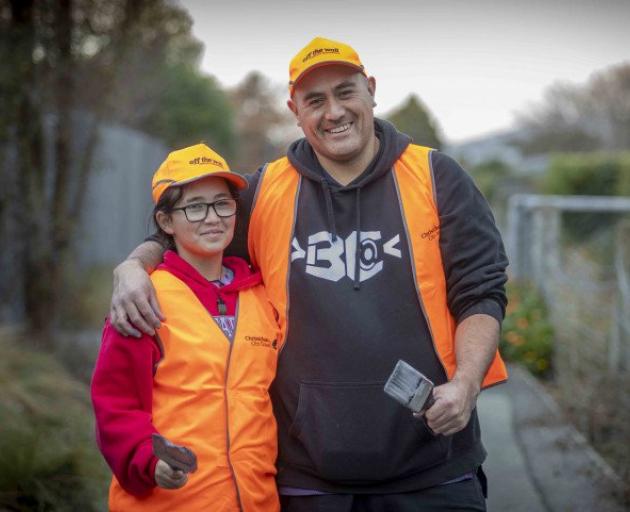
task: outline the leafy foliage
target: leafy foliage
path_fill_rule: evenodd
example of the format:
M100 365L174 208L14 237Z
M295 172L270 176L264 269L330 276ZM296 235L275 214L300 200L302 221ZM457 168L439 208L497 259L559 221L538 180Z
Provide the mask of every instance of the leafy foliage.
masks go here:
M226 95L213 77L203 74L198 68L204 46L192 36L192 20L188 12L174 2L166 0L141 0L137 22L129 26L126 35L127 41L124 56L113 70L109 49L105 49L83 62L81 80L89 84L90 77L103 71L116 74L115 87L116 91L108 109L107 118L132 127L161 139L171 148L181 147L203 140L228 157L234 149L233 115ZM82 98L88 108L99 101L98 93L91 93L88 89ZM122 4L119 0L114 5Z
M138 121L138 128L162 140L171 148L181 148L202 141L210 145L229 160L235 153L235 135L233 123L233 113L227 96L212 77L202 75L194 68L184 63L166 66L162 71L161 87L157 94L156 102L160 105Z
M522 283L509 283L508 288L509 302L503 326L500 344L500 350L502 355L506 360L520 363L527 367L533 374L542 377L550 377L552 370L553 342L553 329L548 317L548 311L542 298L532 286Z
M558 154L552 158L548 171L540 184L540 191L547 194L570 195L598 195L614 196L619 195L630 196L630 153L610 153L597 152L588 154ZM578 239L583 238L614 222L618 215L612 214L573 213L565 216L564 223L569 236Z
M4 187L0 190L0 212L20 212L4 216L0 225L0 238L11 239L14 233L30 233L11 248L11 261L18 262L13 273L1 274L10 284L7 289L20 289L16 295L32 329L49 333L57 323L73 252L72 245L83 209L103 122L119 122L161 138L170 146L180 146L201 140L207 141L229 156L234 146L232 112L226 96L212 78L202 75L197 68L203 46L191 35L192 19L179 3L172 0L79 0L72 2L55 2L48 0L0 0L0 57L3 63L0 79L0 170ZM10 208L18 200L23 208Z
M293 116L283 103L286 96L286 88L278 89L271 84L269 80L256 70L246 76L239 84L230 91L230 99L235 115L239 150L234 160L234 168L251 172L264 163L279 158L291 140L302 136L301 132L297 130Z
M596 153L582 154L571 153L565 154L556 154L552 159L547 173L541 185L541 191L548 194L571 195L630 195L630 153L610 153L594 152Z
M26 340L0 340L0 346L3 356L0 360L0 385L3 391L0 397L0 509L15 511L95 511L103 508L110 474L97 450L93 433L94 429L87 386L71 378L52 356L25 349Z
M538 154L559 151L568 151L619 150L630 149L630 63L624 63L594 74L585 85L579 85L560 83L553 86L546 92L543 102L519 116L519 124L523 135L518 137L515 142L525 154Z
M496 198L498 188L503 180L511 176L512 172L509 166L504 162L500 160L490 160L479 164L470 169L470 173L473 177L477 186L489 202L493 203Z
M403 104L388 115L387 119L395 125L398 130L411 136L414 143L439 149L443 146L437 123L432 117L427 109L416 95L412 93Z

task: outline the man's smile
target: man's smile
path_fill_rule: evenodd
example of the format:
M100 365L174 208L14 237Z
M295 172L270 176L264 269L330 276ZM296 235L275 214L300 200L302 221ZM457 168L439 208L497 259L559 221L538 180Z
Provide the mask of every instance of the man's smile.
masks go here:
M323 130L327 133L334 134L338 134L343 133L347 131L351 128L353 123L349 122L342 125L329 129Z

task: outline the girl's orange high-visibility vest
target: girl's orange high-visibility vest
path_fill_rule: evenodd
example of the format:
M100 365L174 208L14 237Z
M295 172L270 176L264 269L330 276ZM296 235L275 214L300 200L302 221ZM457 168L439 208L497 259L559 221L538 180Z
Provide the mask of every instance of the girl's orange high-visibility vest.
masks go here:
M179 490L167 490L156 487L148 497L137 498L125 492L114 477L110 489L110 510L123 512L138 511L156 512L235 511L254 512L279 510L275 481L277 448L277 434L268 389L275 375L280 336L273 309L262 286L245 289L239 293L236 327L232 343L226 336L194 294L184 283L167 271L157 270L151 275L161 308L167 319L157 331L165 353L154 375L153 402L153 424L160 433L172 441L190 448L197 454L198 470L190 475L187 484Z
M437 208L429 159L431 149L410 144L394 166L394 174L408 239L412 254L413 274L417 292L428 325L435 350L449 378L453 378L456 368L454 340L455 322L448 308L446 282L439 245L440 222ZM285 157L268 165L261 177L251 217L248 238L250 256L254 265L260 268L268 295L280 315L280 326L286 337L289 304L288 295L289 256L296 215L297 201L301 177ZM487 387L508 379L505 365L497 351L481 387ZM273 236L269 236L269 226L273 226Z

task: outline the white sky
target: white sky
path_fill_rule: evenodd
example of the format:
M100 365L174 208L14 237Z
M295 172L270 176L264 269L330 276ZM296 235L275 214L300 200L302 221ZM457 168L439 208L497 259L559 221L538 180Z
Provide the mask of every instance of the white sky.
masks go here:
M544 89L559 80L583 84L593 72L630 59L630 0L379 0L261 0L257 1L237 0L220 1L182 0L194 20L193 33L206 45L201 69L216 77L223 86L234 86L251 70L258 70L280 85L288 81L288 64L293 55L317 35L346 42L357 50L368 73L377 78L376 115L384 114L400 103L411 92L417 93L437 119L448 140L454 142L508 127L514 119L514 114L541 100Z

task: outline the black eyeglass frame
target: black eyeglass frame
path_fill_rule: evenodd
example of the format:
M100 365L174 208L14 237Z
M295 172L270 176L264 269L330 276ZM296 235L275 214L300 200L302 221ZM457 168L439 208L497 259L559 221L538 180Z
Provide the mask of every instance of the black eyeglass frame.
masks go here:
M228 218L233 216L237 214L238 209L238 205L236 200L232 198L224 198L210 203L202 202L198 202L187 205L183 207L172 208L171 211L175 211L182 210L188 222L193 223L202 222L206 220L211 206L218 218ZM205 214L198 220L189 220L187 209L191 207L198 206L200 205L204 205L206 209L205 210ZM228 215L222 215L217 211L216 204L222 202L231 202L234 206L234 212Z

